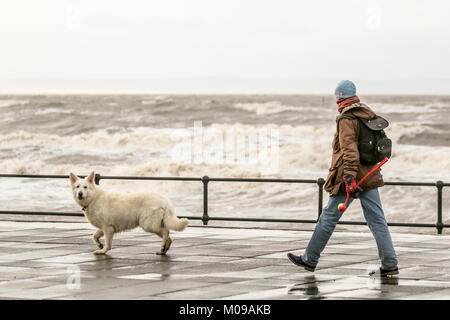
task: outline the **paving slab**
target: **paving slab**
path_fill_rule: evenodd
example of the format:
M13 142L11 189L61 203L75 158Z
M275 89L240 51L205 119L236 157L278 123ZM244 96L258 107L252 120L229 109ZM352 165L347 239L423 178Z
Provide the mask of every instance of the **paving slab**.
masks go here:
M399 261L400 275L390 278L368 277L368 272L379 267L379 262L376 244L370 232L335 231L323 253L315 272L311 273L292 264L286 257L287 252L303 253L313 231L260 229L226 228L203 226L191 226L184 231L170 233L174 241L168 255L160 256L155 254L160 245L160 238L138 229L119 234L114 238L112 250L106 255L99 256L92 253L96 248L92 241L93 228L87 223L22 222L0 221L0 299L244 299L260 300L273 299L450 299L450 235L426 235L406 233L391 233Z

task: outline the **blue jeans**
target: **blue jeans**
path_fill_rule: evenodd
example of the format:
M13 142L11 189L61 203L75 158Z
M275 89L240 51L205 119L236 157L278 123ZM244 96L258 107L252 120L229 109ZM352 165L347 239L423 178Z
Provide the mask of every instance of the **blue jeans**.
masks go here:
M377 188L360 193L359 197L365 218L370 229L376 241L379 256L381 261L381 265L383 269L393 269L397 267L397 260L392 241L384 215L381 204L379 193ZM303 261L309 265L315 267L318 263L319 258L321 253L325 247L343 213L337 209L339 203L344 203L346 198L346 194L341 193L336 196L331 196L327 205L323 210L317 223L313 234L302 258ZM353 199L351 196L346 206L348 208Z

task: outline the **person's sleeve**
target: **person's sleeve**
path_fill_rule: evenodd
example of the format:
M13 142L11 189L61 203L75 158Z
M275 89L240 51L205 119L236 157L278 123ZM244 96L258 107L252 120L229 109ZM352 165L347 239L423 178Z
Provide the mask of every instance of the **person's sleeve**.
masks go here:
M357 120L345 119L346 118L339 120L339 142L343 155L343 161L344 175L349 174L356 178L358 170L360 164L358 146L358 125Z

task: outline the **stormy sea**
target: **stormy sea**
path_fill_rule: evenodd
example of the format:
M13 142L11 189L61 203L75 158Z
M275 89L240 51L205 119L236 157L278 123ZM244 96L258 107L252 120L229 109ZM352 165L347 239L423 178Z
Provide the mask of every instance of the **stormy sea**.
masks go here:
M67 175L71 172L83 176L93 171L105 176L208 177L225 178L260 178L309 179L326 178L331 159L331 144L335 130L336 106L333 95L0 95L0 174L46 174ZM360 95L361 100L390 122L386 132L393 142L392 158L383 166L382 173L385 181L450 182L450 96L430 95ZM232 217L306 219L317 219L318 186L314 184L243 182L209 182L209 216ZM3 210L81 212L72 198L69 179L0 178L0 202ZM379 190L388 222L436 223L436 187L386 186ZM156 191L169 197L179 216L201 216L203 191L201 181L157 181L101 180L100 185L107 189L120 192ZM363 221L360 203L354 202L344 216L346 221ZM443 188L443 216L445 224L450 222L450 190ZM0 219L13 218L9 215L0 215ZM324 194L324 206L329 196ZM221 222L209 222L215 226Z

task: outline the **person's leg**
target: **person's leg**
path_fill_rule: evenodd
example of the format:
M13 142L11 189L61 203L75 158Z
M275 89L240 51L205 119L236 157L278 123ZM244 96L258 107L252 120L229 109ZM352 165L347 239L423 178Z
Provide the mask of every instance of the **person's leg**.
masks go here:
M340 193L335 196L331 196L327 205L323 210L305 252L301 257L305 263L313 267L317 266L321 254L333 232L343 212L338 210L338 203L344 203L346 198L346 194ZM347 204L347 208L348 208L353 199L351 197Z
M376 188L364 192L359 196L363 210L364 216L371 231L376 241L381 262L381 267L386 270L391 270L397 268L397 259L390 234L382 207L378 189Z

